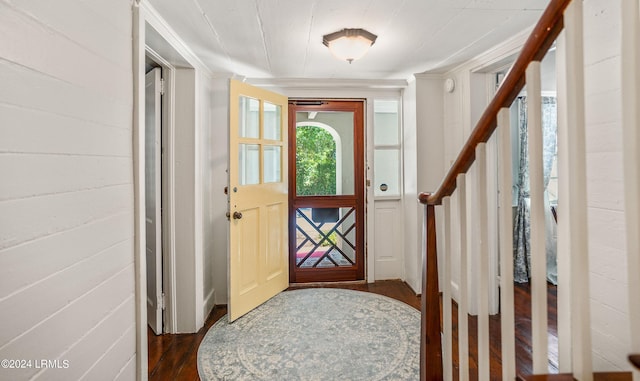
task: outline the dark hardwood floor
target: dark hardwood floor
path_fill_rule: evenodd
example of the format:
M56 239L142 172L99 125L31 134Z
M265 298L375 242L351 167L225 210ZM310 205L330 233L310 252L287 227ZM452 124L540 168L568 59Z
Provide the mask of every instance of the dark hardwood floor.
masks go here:
M149 380L199 380L197 369L197 349L209 328L226 313L226 306L217 306L211 313L202 329L197 334L162 335L156 336L149 330ZM524 375L531 374L531 340L530 297L528 285L516 285L515 291L516 341L517 350L516 357L518 373ZM391 280L372 283L352 284L300 286L291 287L290 289L314 287L331 287L358 290L387 296L399 300L419 309L420 305L420 297L415 295L405 282ZM500 358L500 316L496 315L490 318L491 344L491 380L499 380L501 371ZM550 285L548 289L549 311L550 369L557 368L557 346L552 345L557 342L556 307L556 287ZM469 317L471 379L477 379L476 349L477 345L475 338L477 330L476 317ZM457 318L453 320L454 347L454 374L457 378ZM457 317L457 310L454 303L453 315Z
M514 313L515 321L516 369L517 375L521 377L533 374L532 359L531 330L531 301L529 284L522 284L514 283ZM557 287L548 283L547 291L548 309L548 333L549 343L548 347L549 373L558 373L557 318ZM501 380L501 314L490 316L489 322L490 340L490 380ZM470 380L478 380L477 357L477 316L468 316L469 336L469 356ZM459 378L458 358L457 305L452 301L452 313L453 357L454 363L453 368L454 380Z
M226 314L226 306L216 306L207 319L204 327L195 334L166 334L157 336L148 328L148 359L149 381L182 380L186 380L190 381L199 380L197 369L197 351L200 343L211 326L222 317Z

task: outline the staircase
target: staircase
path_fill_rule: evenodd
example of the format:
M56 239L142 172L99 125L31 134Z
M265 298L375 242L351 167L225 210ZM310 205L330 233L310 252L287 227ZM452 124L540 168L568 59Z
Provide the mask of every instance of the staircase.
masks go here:
M472 360L477 364L478 380L640 380L638 372L604 373L592 368L592 355L589 283L586 150L585 145L585 109L583 39L583 0L551 0L511 69L438 188L435 192L421 194L419 199L425 208L424 234L426 238L423 262L421 365L421 380L452 380L455 355L460 380L469 380L469 357L468 300L473 297L478 299L477 335L478 353ZM517 375L515 349L513 262L513 226L510 206L499 208L498 222L500 263L500 281L501 349L499 374L491 374L490 365L493 354L489 349L489 268L488 203L482 201L475 205L467 205L467 172L474 166L474 185L479 201L497 197L499 205L512 205L511 133L509 108L526 84L527 90L530 188L532 273L531 278L533 375ZM559 337L560 357L569 373L548 375L547 303L542 154L541 79L540 62L555 41L565 74L558 86L558 160L562 175L559 179L560 209L558 257L564 263L562 271L567 298L558 314L568 314L565 319L569 333ZM640 6L638 0L620 0L623 11L622 32L623 117L625 149L625 196L629 290L640 290L640 126ZM479 259L477 295L468 295L466 275L460 278L458 304L458 353L454 354L452 341L451 232L456 227L460 232L460 274L466 274L470 259L466 249L467 235L467 209L477 208L478 220L470 222L479 226L480 236ZM489 194L487 183L487 142L495 133L498 141L498 194ZM640 353L640 303L635 292L630 292L630 320L637 323L631 327L633 351ZM441 254L441 275L438 271L436 227L443 230L445 252ZM640 355L628 357L631 363L640 366ZM442 208L443 221L436 221L437 208Z

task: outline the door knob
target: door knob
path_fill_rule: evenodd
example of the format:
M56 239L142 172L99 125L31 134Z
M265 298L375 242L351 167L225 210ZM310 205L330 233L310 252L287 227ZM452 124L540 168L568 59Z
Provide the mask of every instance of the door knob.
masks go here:
M237 211L233 213L233 218L237 220L238 219L242 219L242 213Z

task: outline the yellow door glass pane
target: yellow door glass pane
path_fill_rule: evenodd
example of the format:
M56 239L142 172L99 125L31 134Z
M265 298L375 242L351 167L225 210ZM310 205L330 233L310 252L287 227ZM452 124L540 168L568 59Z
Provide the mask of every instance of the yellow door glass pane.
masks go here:
M252 144L239 144L239 148L238 183L241 185L245 185L260 184L260 175L259 171L260 167L260 145Z
M282 164L282 159L281 154L282 150L280 146L264 146L264 156L263 160L264 170L264 183L278 183L282 181L282 176L281 172Z
M259 113L260 103L257 99L241 96L239 98L239 124L238 129L239 137L248 138L259 138L260 131L259 126Z
M264 102L263 107L264 135L264 139L275 140L280 141L281 139L282 118L281 117L281 106L272 104L268 102Z

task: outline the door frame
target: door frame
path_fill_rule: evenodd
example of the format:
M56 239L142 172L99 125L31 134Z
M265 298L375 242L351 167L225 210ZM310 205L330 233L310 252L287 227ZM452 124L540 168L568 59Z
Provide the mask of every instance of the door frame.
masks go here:
M176 179L177 172L174 164L179 151L176 145L175 119L186 118L195 128L201 123L198 113L202 108L194 92L201 86L197 73L212 77L211 71L201 62L146 0L139 0L132 5L133 15L132 31L133 39L133 150L133 227L134 231L133 245L135 269L136 379L148 379L148 349L146 300L147 296L146 285L145 192L144 182L145 170L145 111L145 57L149 48L156 53L155 59L163 59L168 68L165 78L168 107L166 130L163 126L164 159L168 162L165 166L167 183L163 190L166 203L163 215L163 243L166 260L165 264L166 332L172 333L196 331L204 322L203 300L197 301L204 287L202 272L203 267L202 248L197 242L198 236L187 238L192 246L191 255L176 257L178 246L176 234L176 200L188 197L194 208L186 218L196 229L201 227L202 214L194 212L202 207L201 193L191 194ZM178 99L174 94L179 90L192 90L190 99L184 100ZM201 170L196 160L183 169L195 174ZM188 105L182 116L176 114L178 100ZM199 158L200 151L197 144L191 148L194 157ZM200 179L195 179L191 187L201 189ZM186 328L181 328L180 320L189 320ZM177 267L181 264L186 267L178 274ZM178 302L188 304L188 308L181 307Z
M156 176L160 175L160 190L156 189L156 197L159 193L160 198L156 198L155 208L159 208L159 217L155 224L160 224L159 234L160 234L159 250L160 250L159 258L162 268L160 274L160 279L156 279L155 282L160 284L160 295L154 295L160 297L160 301L155 301L159 304L160 312L160 326L158 327L159 335L165 332L166 313L165 298L165 281L166 275L164 271L166 267L165 244L165 225L164 216L162 212L166 202L163 200L165 184L166 183L164 158L162 153L165 141L164 127L167 122L167 113L168 113L165 93L163 88L165 79L164 78L166 70L164 65L159 64L157 58L161 58L147 47L146 58L155 64L150 70L160 69L160 122L160 126L159 131L154 131L160 133L160 146L156 148L159 149L160 163L155 164L160 166L160 171L156 172ZM154 269L147 267L147 276L155 272ZM147 306L147 313L149 313L149 300ZM153 151L157 156L158 152ZM156 244L158 240L156 236ZM158 256L156 252L156 260ZM145 194L147 193L145 188Z
M410 83L405 80L395 80L383 79L362 81L358 80L346 81L342 79L288 79L266 78L256 79L247 79L247 83L266 88L277 89L293 99L338 99L342 100L351 99L365 99L365 122L366 180L373 180L373 126L374 120L373 103L375 99L386 98L400 99L402 112L400 116L403 128L405 128L405 92L411 91ZM373 187L366 185L365 230L365 276L366 282L371 283L375 281L375 241L374 237L375 225L375 205ZM405 225L403 241L405 250L403 254L405 261L419 252L420 234L417 227L419 214L417 205L414 200L417 196L416 189L403 189L402 202L403 213L415 213L408 217L410 221L414 221L411 217L415 217L415 224L415 228L410 230ZM408 275L413 268L405 264L404 278L414 287L414 283L419 284L419 275L416 281L411 281ZM403 157L406 155L403 147Z
M172 333L177 332L176 283L176 276L175 272L176 262L175 237L175 184L174 149L175 143L174 139L175 123L175 84L176 70L174 66L147 44L145 50L145 56L154 62L162 68L162 77L164 84L162 101L161 150L161 192L162 196L161 201L162 247L163 283L162 287L164 308L163 317L163 333Z
M368 175L367 160L367 99L361 98L335 99L317 98L289 98L289 155L288 159L289 179L289 283L340 281L367 281L367 276L367 205L367 181ZM356 211L356 247L360 248L361 252L360 259L356 250L356 261L357 265L356 269L335 267L327 268L316 268L312 271L316 274L327 274L326 279L316 280L311 277L296 275L296 262L290 251L296 247L295 207L294 203L295 193L296 175L294 165L296 156L295 143L295 133L297 126L296 111L337 111L354 112L354 141L362 144L354 144L354 171L358 181L354 182L354 196L332 196L340 204L348 203L349 199L355 197ZM320 206L327 201L320 196L314 201ZM355 128L358 124L362 128Z

